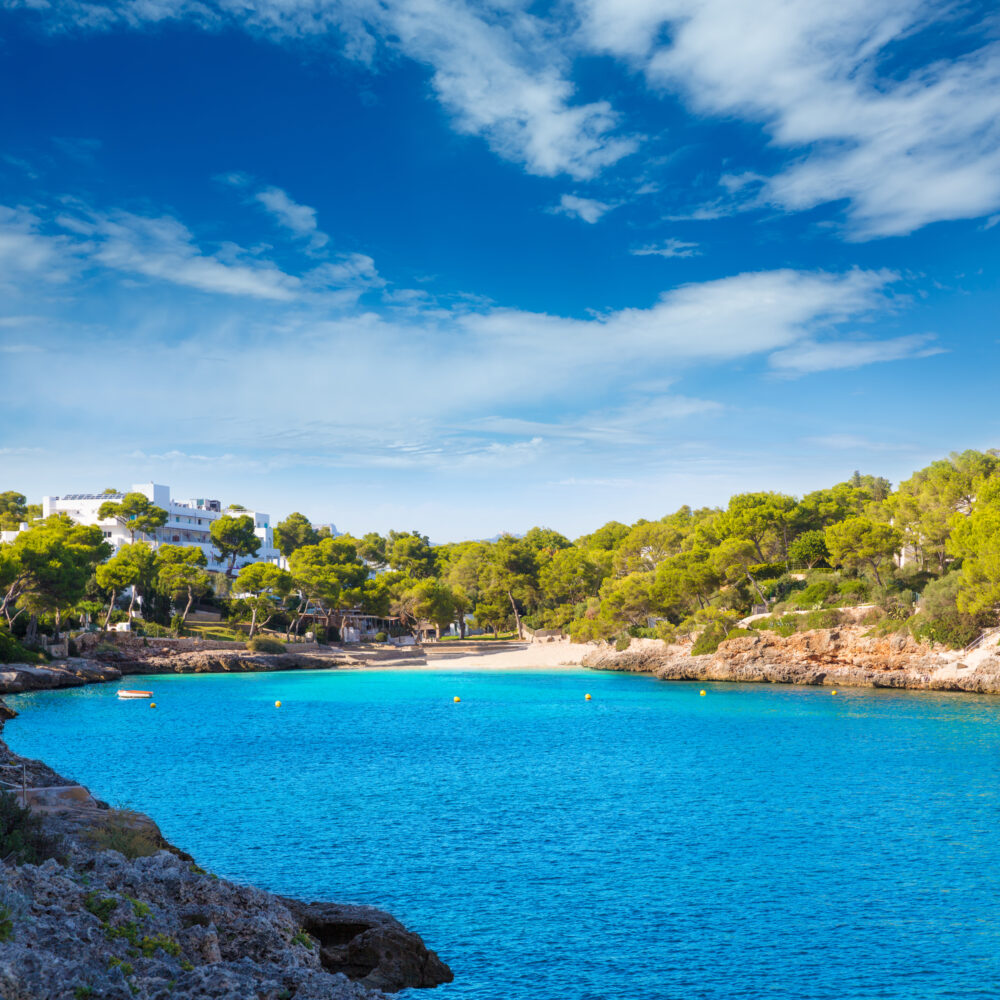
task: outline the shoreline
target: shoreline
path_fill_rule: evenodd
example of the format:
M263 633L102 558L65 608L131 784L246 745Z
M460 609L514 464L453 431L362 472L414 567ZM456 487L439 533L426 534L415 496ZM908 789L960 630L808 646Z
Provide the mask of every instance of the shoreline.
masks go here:
M220 878L199 867L191 856L167 841L152 818L142 812L111 808L82 785L57 773L44 762L15 754L3 737L4 723L19 715L0 698L0 781L13 798L39 828L25 836L33 854L18 860L11 851L0 866L0 994L16 1000L74 1000L85 995L115 1000L195 1000L206 997L255 997L259 1000L381 1000L389 993L452 982L452 971L419 937L386 912L366 905L300 901ZM2 693L23 693L112 682L135 672L75 659L56 669L9 664L0 671ZM251 670L303 669L253 662Z

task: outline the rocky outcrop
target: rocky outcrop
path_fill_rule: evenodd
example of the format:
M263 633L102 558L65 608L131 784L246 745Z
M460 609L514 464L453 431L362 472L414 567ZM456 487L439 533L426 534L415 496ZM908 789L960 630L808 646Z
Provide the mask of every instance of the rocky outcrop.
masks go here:
M7 1000L78 1000L81 996L115 1000L193 1000L212 997L221 1000L379 1000L388 992L452 981L450 969L421 940L387 913L369 907L297 902L205 873L189 856L166 842L153 820L138 812L113 810L41 762L19 757L0 739L0 780L26 801L41 822L51 857L40 864L13 864L9 857L0 866L0 996Z
M329 971L342 973L364 984L384 991L393 992L409 987L432 987L452 980L451 972L435 953L426 949L421 939L388 914L372 907L319 902L307 903L286 899L285 903L304 929L319 941L321 965Z
M117 666L82 658L70 658L52 662L43 666L28 664L6 664L0 667L0 693L18 693L33 690L80 686L85 684L117 680L121 678L122 672Z
M849 626L803 632L784 637L768 630L722 642L714 655L690 656L691 645L670 645L657 640L634 640L625 651L599 647L584 658L583 664L594 669L648 673L665 680L685 680L899 688L1000 693L1000 660L993 656L969 667L954 655L917 642L908 635L869 636L865 627Z

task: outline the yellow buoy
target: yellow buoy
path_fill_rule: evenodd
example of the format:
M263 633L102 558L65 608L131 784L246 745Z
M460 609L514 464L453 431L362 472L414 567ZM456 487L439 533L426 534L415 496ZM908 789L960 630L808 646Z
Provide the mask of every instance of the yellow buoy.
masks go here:
M280 708L282 704L283 703L279 700L274 702L274 704L276 708Z
M699 691L700 696L704 696L706 695L706 691L703 689Z
M836 689L835 688L832 692L833 695L836 695L837 693Z
M591 700L591 694L587 693L586 695L585 693L585 700Z
M459 703L461 701L460 697L456 696L452 699L455 703Z
M150 705L151 708L155 708L157 707L155 702L151 702Z

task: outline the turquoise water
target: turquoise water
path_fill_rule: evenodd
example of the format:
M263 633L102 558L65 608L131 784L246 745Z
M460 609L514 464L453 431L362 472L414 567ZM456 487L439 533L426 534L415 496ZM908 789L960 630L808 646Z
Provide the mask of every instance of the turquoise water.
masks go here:
M1000 996L1000 699L914 693L723 685L666 684L643 677L565 670L533 673L335 672L142 678L159 705L117 701L113 684L8 699L24 715L6 726L11 747L89 785L101 798L149 811L169 838L219 874L304 898L367 902L384 907L415 929L452 965L457 981L432 994L442 1000L682 1000L780 997L849 1000Z

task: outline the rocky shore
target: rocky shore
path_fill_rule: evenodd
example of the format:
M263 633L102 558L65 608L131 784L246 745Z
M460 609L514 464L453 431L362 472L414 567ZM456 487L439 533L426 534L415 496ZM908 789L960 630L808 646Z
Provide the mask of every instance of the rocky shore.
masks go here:
M5 1000L134 1000L194 1000L200 998L251 1000L377 1000L390 992L451 982L452 972L422 940L385 912L366 906L292 900L218 878L199 867L192 858L166 841L150 816L111 808L41 762L16 756L0 739L0 782L6 788L0 813L0 834L6 847L0 868L0 996ZM340 656L292 653L267 656L230 651L124 657L116 664L79 657L42 666L8 665L0 670L0 692L18 692L117 680L129 673L294 669L341 665ZM19 862L23 803L27 808L35 863ZM15 714L0 700L0 721Z
M617 651L611 646L594 649L583 658L583 665L593 669L651 674L663 680L715 681L959 691L984 694L1000 694L1000 659L994 650L982 649L964 659L952 652L934 649L907 636L870 637L864 626L848 626L803 632L784 637L768 630L722 642L715 654L692 656L690 644L670 644L657 640L633 640L627 650Z

